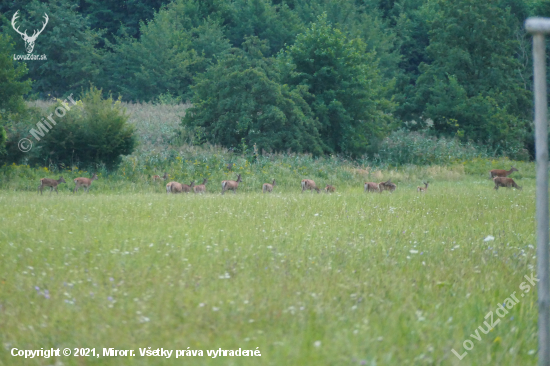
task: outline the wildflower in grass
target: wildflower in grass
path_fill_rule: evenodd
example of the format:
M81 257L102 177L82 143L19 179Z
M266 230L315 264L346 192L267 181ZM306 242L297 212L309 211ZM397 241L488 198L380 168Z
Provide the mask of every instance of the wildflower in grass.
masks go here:
M113 298L110 296L106 299L111 302L113 301Z
M111 277L108 279L112 282L115 280L113 279L115 278Z
M315 341L314 344L315 347L318 348L321 346L321 341Z
M40 290L41 289L37 286L35 286L35 289L38 293Z
M495 238L493 236L489 235L482 241L486 242L493 241Z
M48 289L44 290L44 296L46 299L50 299L49 291L47 290Z
M415 250L411 249L410 252L412 254L417 254L418 252L418 250Z
M218 307L214 307L211 309L215 312L219 311L219 308Z

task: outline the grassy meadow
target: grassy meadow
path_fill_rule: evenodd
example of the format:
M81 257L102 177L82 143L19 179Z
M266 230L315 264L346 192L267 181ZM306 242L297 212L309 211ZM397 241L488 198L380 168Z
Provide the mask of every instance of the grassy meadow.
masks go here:
M536 268L534 222L535 192L531 166L526 178L516 179L524 191L500 189L496 193L489 178L435 167L416 169L415 182L410 180L412 171L371 171L368 176L337 182L337 194L300 193L299 182L284 181L272 194L261 195L258 182L245 179L237 194L220 195L219 181L209 182L207 195L165 195L163 185L144 182L137 187L107 178L94 182L89 194L69 194L74 184L61 185L60 193L38 195L30 189L13 190L9 183L0 193L0 341L0 365L145 365L154 364L231 365L536 365L537 291L523 293L518 287ZM102 355L103 348L134 349L135 357L63 357L26 359L9 355L11 349L93 348ZM471 337L487 315L515 291L519 301L487 335L479 331L480 341ZM375 179L377 173L382 178L395 176L399 188L392 194L363 193L361 180ZM205 356L180 358L140 357L138 348L203 351ZM206 349L258 349L262 357L208 357ZM470 339L474 346L460 362L451 349L462 355L464 340ZM415 187L428 177L431 183L427 194L418 194ZM483 241L490 234L495 240Z
M492 158L452 147L452 143L420 141L415 156L428 156L432 165L396 167L362 159L352 160L336 156L317 158L289 153L274 154L249 147L240 153L210 145L194 146L194 136L181 129L179 123L189 105L128 104L129 122L135 125L140 146L132 155L124 158L117 171L108 171L103 167L58 167L45 160L42 169L21 165L0 166L0 365L11 365L367 365L536 365L537 292L520 290L525 276L535 272L535 164ZM167 173L172 181L200 184L207 177L207 195L166 195L164 182L152 182L152 175ZM513 165L520 170L511 175L524 190L494 190L487 171ZM71 349L73 356L27 359L10 355L12 349ZM320 188L332 183L338 189L335 194L300 193L300 180L313 178ZM363 182L392 180L398 187L394 193L363 193ZM59 185L59 194L36 194L40 178L58 178L61 174L68 183ZM91 176L92 171L99 173L88 193L71 194L74 178ZM260 350L261 357L208 356L207 350ZM220 180L235 179L238 173L244 178L236 194L221 195ZM140 348L174 350L170 358L140 356ZM514 292L519 301L500 319L495 312ZM103 357L103 348L134 350L134 356ZM94 348L99 357L74 357L74 348ZM203 355L175 359L175 350L202 351ZM263 182L277 181L273 194L260 194ZM431 182L426 195L415 192L424 180ZM46 110L50 102L36 102L36 107ZM494 322L484 317L493 311ZM402 153L398 145L390 155ZM486 331L488 322L495 325L491 331Z

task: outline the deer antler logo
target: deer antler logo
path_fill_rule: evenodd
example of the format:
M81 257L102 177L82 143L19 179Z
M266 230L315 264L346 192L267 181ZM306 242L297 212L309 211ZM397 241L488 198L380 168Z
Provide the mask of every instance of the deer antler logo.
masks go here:
M47 24L49 19L47 14L44 15L45 21L43 24L42 29L37 33L36 29L31 37L29 37L26 33L26 29L24 33L23 33L19 31L19 26L17 29L15 25L15 20L17 19L18 15L18 11L15 11L17 12L13 15L11 23L14 30L21 35L25 43L25 47L28 54L32 53L35 43L36 39L41 33L44 29Z

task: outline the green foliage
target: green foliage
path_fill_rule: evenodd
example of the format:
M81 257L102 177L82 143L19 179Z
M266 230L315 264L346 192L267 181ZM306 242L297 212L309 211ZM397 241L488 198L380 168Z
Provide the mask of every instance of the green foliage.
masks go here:
M111 97L104 99L100 90L92 86L75 105L69 104L70 110L62 117L53 116L57 123L45 136L40 142L41 156L48 163L52 163L59 166L65 166L96 167L103 164L109 169L115 169L121 161L121 155L131 154L135 145L134 128L126 122L128 117L119 100L114 103ZM60 101L51 110L64 105Z
M222 29L217 22L209 18L202 20L195 25L188 22L186 18L181 16L181 1L171 4L168 8L160 10L152 21L147 24L142 24L140 40L136 40L129 36L118 38L116 44L107 43L113 52L107 55L106 66L115 77L103 82L110 86L110 90L121 93L124 99L144 101L149 101L161 94L168 93L176 97L190 98L190 88L193 76L206 70L207 66L211 64L215 56L220 57L229 48L229 44L223 33Z
M331 25L325 13L316 20L306 32L297 36L295 43L279 55L279 61L286 74L286 78L290 84L306 86L311 98L307 99L316 119L320 122L319 132L324 143L325 153L346 153L357 156L373 150L377 142L383 138L391 120L392 103L384 97L388 87L383 85L373 53L366 52L366 46L361 39L348 40L345 34Z
M27 70L26 65L21 63L17 64L13 61L14 44L9 35L0 34L0 122L3 123L14 114L16 115L24 112L26 108L23 96L31 90L31 80L21 80L27 76Z
M482 147L476 146L470 143L462 143L456 138L450 138L430 136L429 131L419 131L415 132L404 129L401 129L390 134L381 144L378 152L375 156L375 161L379 164L386 164L392 166L397 166L409 164L420 165L441 165L450 164L460 161L467 160L479 157L489 157L488 151Z
M84 0L80 2L80 12L89 18L91 28L96 30L103 29L107 30L106 35L110 41L113 41L113 36L127 34L136 39L140 34L140 22L152 19L156 11L169 2L168 0L134 0L116 1L94 0Z
M168 104L191 100L192 90L209 67L224 59L231 48L246 52L247 38L256 37L266 45L260 54L246 56L262 60L278 54L278 72L266 73L268 81L289 86L286 99L295 101L307 118L313 118L321 141L314 145L326 153L342 153L356 157L376 153L380 142L388 133L413 120L420 121L416 128L423 128L426 121L433 121L436 136L455 137L489 146L494 153L520 159L534 152L531 112L532 67L531 58L531 38L521 27L526 16L550 16L549 2L545 0L434 0L315 0L307 1L285 0L155 0L111 2L100 0L62 1L21 0L0 3L0 34L15 36L16 54L25 54L23 42L11 27L10 20L16 9L20 11L18 26L31 32L41 25L43 13L51 19L36 44L35 53L47 55L47 61L16 62L26 66L33 81L32 92L42 98L65 96L93 84L128 101ZM176 131L178 143L207 141L201 127ZM22 115L11 120L5 128L9 143L30 117ZM307 102L310 113L300 107L301 100Z
M160 105L174 105L179 104L182 102L182 98L177 96L172 95L172 94L168 92L166 93L161 93L156 99L155 97L154 103Z
M4 155L6 154L6 150L5 147L7 139L7 135L5 130L4 127L0 126L0 156Z
M503 146L508 141L519 141L520 146L526 144L531 134L529 118L531 102L531 93L525 87L517 71L521 67L514 55L518 45L513 32L517 22L510 13L509 9L502 9L496 1L482 2L471 0L452 1L440 0L435 4L437 12L431 24L430 43L426 50L433 61L420 67L422 74L417 81L416 103L421 115L432 120L437 133L448 136L456 136L481 142L496 148Z
M22 29L29 29L27 33L32 34L32 30L39 29L44 21L44 13L48 14L49 20L44 30L38 38L33 53L39 55L46 55L47 61L28 61L29 77L33 80L32 91L45 99L51 96L59 97L81 89L102 76L104 69L104 50L97 47L103 35L103 31L95 31L91 30L87 19L79 13L77 4L69 0L60 0L53 2L47 2L31 1L24 9L20 9L20 16L17 20L17 25ZM17 35L15 54L26 54L23 40ZM6 18L1 30L5 34L16 34Z
M263 57L263 53L267 50L266 44L253 37L245 42L244 51L233 49L231 53L198 77L194 88L193 108L189 109L183 121L184 126L193 129L202 128L207 141L227 147L236 147L243 141L250 146L256 144L259 149L282 151L289 149L295 152L307 151L316 154L322 153L321 144L317 130L317 123L312 117L310 109L304 98L309 98L305 87L294 88L279 84L279 73L273 59Z

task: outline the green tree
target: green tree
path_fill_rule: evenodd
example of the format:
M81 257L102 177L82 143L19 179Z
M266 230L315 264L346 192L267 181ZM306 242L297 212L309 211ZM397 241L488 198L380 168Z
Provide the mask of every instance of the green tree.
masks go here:
M450 136L455 135L467 139L489 143L496 148L502 148L511 141L521 140L520 144L525 144L530 132L530 124L528 120L530 114L531 94L521 79L522 68L515 55L519 48L515 35L517 21L508 8L504 9L497 0L480 2L473 0L462 0L458 1L438 0L436 7L437 11L431 24L430 41L427 52L432 61L421 65L420 69L422 73L417 80L416 101L421 118L433 120L435 131Z
M120 36L126 34L134 38L138 38L140 34L140 22L153 19L155 11L159 11L160 7L170 2L167 0L128 0L122 1L100 0L79 0L79 11L84 16L89 18L90 27L95 30L106 29L106 36L110 41L114 41L114 36Z
M111 97L104 99L102 95L102 91L92 86L75 105L68 104L69 109L65 114L58 112L63 115L59 121L44 137L40 142L42 159L46 158L54 164L69 166L77 164L85 168L103 163L108 169L115 169L121 161L121 156L131 154L135 146L134 127L127 123L128 117L120 103L120 99L114 102ZM59 102L52 107L52 112L63 105Z
M250 146L255 144L261 149L279 151L290 149L295 152L308 152L316 154L322 153L321 143L317 130L317 123L312 117L310 109L303 97L308 97L304 87L291 88L279 83L280 76L273 59L263 57L263 52L269 52L265 42L261 42L256 36L247 39L243 45L243 50L233 48L230 54L211 67L203 74L198 76L194 88L193 107L189 109L183 120L183 125L192 130L200 129L209 142L229 147L236 147L243 141Z
M16 64L13 60L14 45L9 36L0 34L0 129L0 155L5 155L6 151L6 144L8 140L5 127L9 127L12 120L16 120L26 113L26 106L23 96L31 90L31 81L26 78L27 70L25 63L20 63Z
M49 20L41 35L37 38L33 53L37 55L45 54L48 60L38 60L28 61L29 77L33 80L32 91L45 99L49 96L59 97L86 87L103 73L103 50L96 47L102 38L102 32L91 30L87 19L79 13L77 4L69 0L61 0L53 2L41 2L37 0L33 0L20 10L17 25L21 30L28 29L28 34L32 34L33 30L40 29L44 21L44 14L48 15ZM4 18L2 29L2 33L17 36L15 54L26 54L23 40L16 34L8 20Z
M319 131L327 153L348 153L356 156L374 150L377 144L384 136L391 120L392 103L384 97L391 85L383 85L374 53L366 51L365 43L360 39L348 39L345 34L331 25L325 13L316 20L306 32L298 35L294 44L281 53L279 59L281 67L285 69L286 78L289 84L306 86L311 96L307 100L315 116L320 122Z
M28 71L25 63L15 63L13 60L14 44L10 36L6 35L0 34L0 121L9 114L16 113L22 113L26 108L23 96L31 90L31 80L26 78ZM24 78L27 80L22 80Z
M107 85L111 91L120 93L125 100L132 100L149 101L163 94L168 93L177 97L189 98L191 94L190 87L196 74L203 72L213 61L215 57L221 57L230 47L222 29L216 21L209 18L196 22L191 22L181 15L181 10L176 3L165 9L160 10L151 22L142 25L140 38L136 40L128 36L117 39L117 43L113 44L107 42L112 51L107 56L105 62L107 72L105 76L109 78L102 81L102 85Z

